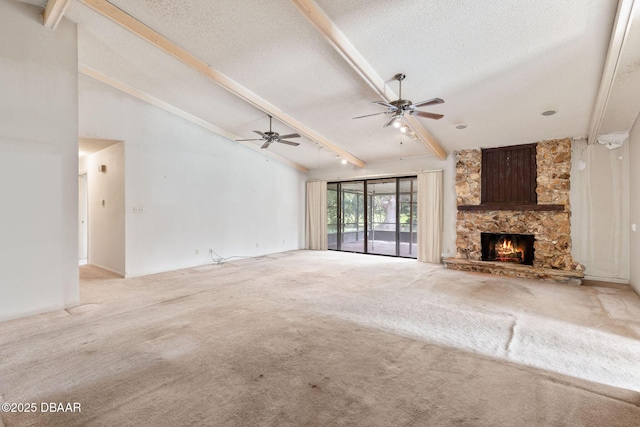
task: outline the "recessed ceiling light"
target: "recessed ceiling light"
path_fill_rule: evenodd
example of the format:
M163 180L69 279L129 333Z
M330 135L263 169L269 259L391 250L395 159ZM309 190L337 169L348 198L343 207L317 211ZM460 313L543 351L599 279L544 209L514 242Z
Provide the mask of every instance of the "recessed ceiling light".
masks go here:
M553 115L557 113L557 110L547 110L543 112L540 114L544 116L549 116Z
M466 124L459 124L455 126L455 128L460 130L468 128Z

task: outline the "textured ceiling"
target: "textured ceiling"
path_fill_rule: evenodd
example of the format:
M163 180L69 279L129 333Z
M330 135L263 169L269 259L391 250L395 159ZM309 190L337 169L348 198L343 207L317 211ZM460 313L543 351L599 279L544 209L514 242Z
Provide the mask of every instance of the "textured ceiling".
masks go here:
M79 157L83 157L97 152L105 149L122 141L100 139L80 138L79 141Z
M449 153L458 149L528 143L550 138L586 136L597 94L617 6L614 0L542 0L531 2L456 0L406 0L402 2L371 0L317 0L317 4L375 70L398 93L394 74L404 72L403 98L417 102L435 97L444 98L444 104L422 109L446 115L440 120L418 119ZM219 0L111 0L111 3L321 135L366 162L432 154L422 142L403 137L395 128L382 128L386 115L355 120L351 117L383 111L371 102L381 99L340 56L290 0L255 1ZM79 24L79 62L243 138L254 137L253 130L268 130L268 119L265 114L163 52L74 0L65 16ZM274 144L268 149L311 169L333 165L337 157L303 136L300 148ZM614 91L610 104L629 110L625 123L632 121L638 113L637 96L631 97L620 80L620 91ZM284 134L296 131L274 119L274 130ZM556 109L559 113L551 117L540 116L542 110ZM638 57L625 66L638 68ZM455 129L456 124L467 124L464 130ZM640 82L629 83L636 89Z
M355 46L381 75L390 76L400 69L408 75L404 89L411 99L439 96L447 100L438 112L445 114L445 119L428 127L449 150L475 146L483 147L533 142L548 138L585 135L597 93L616 8L615 1L545 0L533 2L424 1L420 0L402 2L402 7L389 7L386 2L359 0L336 2L320 0L319 4ZM554 108L560 112L552 117L540 116L541 111ZM456 122L469 125L464 131L455 130Z

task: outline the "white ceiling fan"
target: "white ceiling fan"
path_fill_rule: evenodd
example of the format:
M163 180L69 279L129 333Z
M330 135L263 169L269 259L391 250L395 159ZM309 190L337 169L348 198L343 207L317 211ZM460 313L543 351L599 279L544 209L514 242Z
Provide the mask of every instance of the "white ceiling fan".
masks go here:
M381 114L393 114L382 127L387 127L393 123L395 127L400 127L405 113L409 115L413 115L438 120L445 116L438 114L417 110L417 108L432 105L441 104L445 102L440 98L435 98L421 102L413 103L409 100L402 99L402 81L406 78L405 74L400 73L395 75L394 78L399 81L399 99L390 102L380 101L373 102L386 108L387 108L387 111L355 117L353 118L356 119L373 116Z

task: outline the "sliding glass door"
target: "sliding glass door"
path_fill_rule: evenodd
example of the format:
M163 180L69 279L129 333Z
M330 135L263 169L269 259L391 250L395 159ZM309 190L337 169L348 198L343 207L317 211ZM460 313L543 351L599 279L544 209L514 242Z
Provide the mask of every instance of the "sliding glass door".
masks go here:
M340 183L327 183L327 228L328 238L327 245L328 249L339 250L338 239L338 219L339 211L338 207L339 203L338 194Z
M364 181L354 182L342 183L340 192L341 204L341 215L340 219L341 227L340 250L352 252L365 252L365 210Z
M406 257L417 258L417 177L399 179L398 187L399 189L399 205L398 209L399 213L399 235L400 239L399 248L399 256Z
M386 255L398 255L397 248L397 180L394 178L390 179L373 180L367 181L367 192L369 200L368 233L368 238L367 253Z
M328 183L328 248L335 250L417 258L417 226L417 180L415 176L405 178L388 178L372 180Z

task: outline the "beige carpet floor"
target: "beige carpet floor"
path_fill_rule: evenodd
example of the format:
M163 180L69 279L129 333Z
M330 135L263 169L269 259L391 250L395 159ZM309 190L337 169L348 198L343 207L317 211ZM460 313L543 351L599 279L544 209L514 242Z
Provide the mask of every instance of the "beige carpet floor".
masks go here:
M35 403L38 411L30 413L2 412L0 424L7 426L466 426L640 426L640 297L627 286L594 283L583 287L452 271L411 260L332 252L298 251L123 280L93 266L81 266L81 307L0 323L0 403ZM82 412L41 412L41 404L50 403L80 403Z

